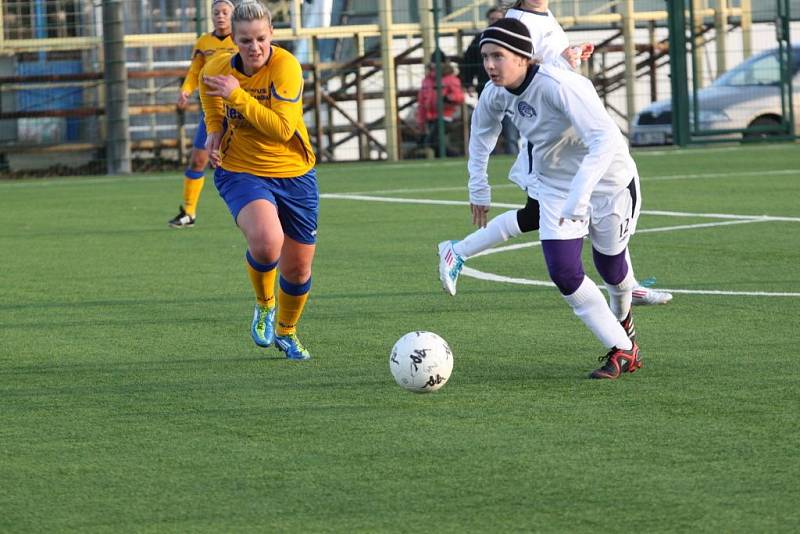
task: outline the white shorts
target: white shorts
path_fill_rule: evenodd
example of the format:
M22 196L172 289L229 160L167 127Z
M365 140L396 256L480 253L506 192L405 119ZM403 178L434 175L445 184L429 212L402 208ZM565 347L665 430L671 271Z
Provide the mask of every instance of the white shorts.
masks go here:
M566 220L559 226L562 209L568 194L542 185L538 190L540 207L540 240L568 240L582 238L589 234L594 249L605 255L616 255L625 250L631 235L635 233L641 205L641 200L638 177L635 177L628 186L612 196L604 195L593 195L590 200L589 220L577 221Z

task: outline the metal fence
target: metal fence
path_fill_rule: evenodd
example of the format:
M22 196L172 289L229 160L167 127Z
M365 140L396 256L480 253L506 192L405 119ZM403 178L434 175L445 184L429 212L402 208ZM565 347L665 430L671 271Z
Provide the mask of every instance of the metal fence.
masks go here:
M484 26L484 13L494 2L482 1L409 0L301 2L268 2L275 17L276 41L298 55L306 70L305 117L320 161L430 157L414 119L414 107L427 60L435 47L434 25L439 28L438 46L456 62L471 39ZM5 175L101 172L106 171L104 79L102 49L102 2L95 0L0 0L0 174ZM633 144L672 143L672 82L669 45L668 2L660 1L551 1L550 6L574 42L590 41L598 45L595 56L582 67ZM174 104L198 31L206 31L210 0L126 0L124 18L132 161L136 169L181 168L198 120L197 101L182 113ZM787 43L800 42L795 15L800 12L800 0L772 0L752 3L748 0L689 0L692 12L685 29L688 44L681 54L686 60L690 93L695 94L751 57L785 45L790 49L785 58L799 57ZM715 109L704 100L690 120L736 114L738 123L758 121L762 111L748 104L737 104L738 110L749 109L750 114ZM452 125L454 153L464 154L470 105L464 105ZM789 12L782 42L775 23L782 1ZM737 91L763 101L754 83L738 82ZM780 119L783 125L800 100L795 96L787 109L785 92ZM790 58L787 73L795 92L798 87L796 64Z

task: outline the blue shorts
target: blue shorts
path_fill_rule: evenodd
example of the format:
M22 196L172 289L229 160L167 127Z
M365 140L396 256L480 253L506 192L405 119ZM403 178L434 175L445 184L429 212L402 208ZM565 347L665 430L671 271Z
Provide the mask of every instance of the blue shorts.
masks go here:
M276 206L284 234L303 244L314 244L316 240L319 205L319 194L317 186L316 172L313 168L304 175L293 178L266 178L247 173L230 172L218 167L214 174L215 185L236 222L240 210L254 200L264 199Z
M204 113L201 109L200 113L199 120L195 135L193 142L193 148L200 150L206 150L205 146L207 134L206 126L204 118Z

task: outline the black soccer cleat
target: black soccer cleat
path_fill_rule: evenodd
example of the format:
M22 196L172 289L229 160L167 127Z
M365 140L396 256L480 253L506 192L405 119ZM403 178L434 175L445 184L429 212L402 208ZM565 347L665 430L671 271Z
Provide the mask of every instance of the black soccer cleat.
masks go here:
M610 350L606 355L599 358L601 362L605 361L603 366L595 370L590 374L590 378L595 379L617 379L624 373L632 373L643 366L640 358L638 345L634 342L632 348L628 350L619 349L615 347Z
M634 321L633 321L631 312L629 312L625 319L619 322L621 326L622 326L630 340L635 343L636 337L636 331Z
M180 206L178 215L177 215L172 219L168 222L169 226L175 228L183 228L194 227L196 218L186 213L183 206Z

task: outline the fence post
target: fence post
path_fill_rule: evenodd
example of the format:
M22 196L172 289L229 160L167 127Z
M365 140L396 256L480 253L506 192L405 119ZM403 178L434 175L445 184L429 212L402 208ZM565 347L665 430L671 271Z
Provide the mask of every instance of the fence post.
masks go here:
M685 2L690 0L668 0L668 8L669 42L670 66L672 95L672 121L673 143L682 147L687 146L689 141L689 104L686 53L686 29Z
M717 68L716 76L717 78L727 71L727 62L726 58L727 52L727 34L726 30L728 15L728 0L717 0L717 5L715 13L716 58Z
M419 14L423 46L423 54L424 62L428 62L437 47L436 38L434 32L434 11L433 0L420 0L419 5Z
M649 70L650 94L650 102L656 102L658 93L657 88L657 75L656 50L657 42L655 29L656 29L655 21L650 20L648 25L649 41L649 58L648 62Z
M355 67L356 97L356 116L359 124L365 124L364 115L364 99L363 90L362 67L358 63ZM369 155L369 148L367 139L360 129L358 132L358 147L360 160L367 160ZM359 32L356 36L357 57L361 58L365 55L364 42L364 37Z
M319 64L318 44L316 36L311 39L311 55L313 63L314 103L315 135L317 146L317 150L320 160L323 154L323 129L321 113L322 97L321 70Z
M103 19L104 69L105 73L106 113L107 132L106 147L107 169L109 174L129 174L131 170L131 152L129 128L128 93L126 58L124 40L123 11L122 0L104 0L102 7Z
M384 83L384 106L385 112L384 123L386 138L387 159L392 162L399 159L398 153L397 120L397 88L395 76L395 69L394 56L392 47L394 34L393 29L392 0L382 0L380 4L381 50L382 67Z
M742 43L743 59L747 59L752 56L752 7L751 0L741 0L740 6L741 13L740 20L742 35Z
M791 37L791 5L790 0L778 0L778 15L776 23L777 36L779 43L780 64L781 98L782 110L784 114L783 122L787 125L787 134L792 137L795 137L795 127L793 87L792 79L793 71L793 64Z
M704 29L703 15L702 11L704 6L702 0L689 0L691 3L691 13L692 15L690 23L692 26L692 60L693 86L696 91L705 86L705 76L703 70L703 53L705 48L703 35Z
M623 33L625 62L626 107L628 132L631 131L632 122L636 112L636 97L635 93L636 77L636 58L635 35L635 15L634 0L626 0L625 8L625 12L623 16Z

